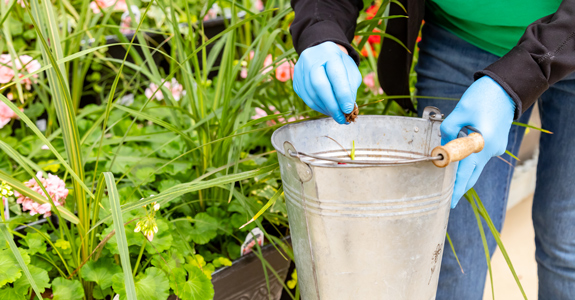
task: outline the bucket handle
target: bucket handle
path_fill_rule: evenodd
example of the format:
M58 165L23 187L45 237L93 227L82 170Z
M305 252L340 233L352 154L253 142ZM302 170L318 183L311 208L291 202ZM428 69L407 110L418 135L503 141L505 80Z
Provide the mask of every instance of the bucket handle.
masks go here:
M440 155L441 159L433 160L434 165L438 167L443 168L453 162L459 161L467 157L473 153L478 153L484 148L484 140L481 134L477 132L473 132L467 136L455 139L443 146L438 146L433 149L431 153L432 158Z

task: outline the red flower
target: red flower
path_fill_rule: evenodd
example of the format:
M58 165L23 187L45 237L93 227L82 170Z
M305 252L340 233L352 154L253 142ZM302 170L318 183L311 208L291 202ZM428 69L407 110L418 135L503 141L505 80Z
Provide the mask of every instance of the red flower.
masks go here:
M379 5L375 5L375 4L371 6L366 10L367 15L366 19L369 20L373 18L376 14L379 9Z
M368 37L368 42L371 44L377 44L381 43L381 36L379 35L372 35ZM373 29L373 32L379 32L379 30L375 29Z

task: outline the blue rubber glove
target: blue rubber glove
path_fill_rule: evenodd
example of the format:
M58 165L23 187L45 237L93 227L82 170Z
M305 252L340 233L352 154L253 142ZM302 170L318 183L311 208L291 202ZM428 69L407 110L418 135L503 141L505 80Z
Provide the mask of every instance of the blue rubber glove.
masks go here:
M357 94L357 90L363 80L357 66L351 57L345 52L345 48L339 46L332 42L325 42L318 45L308 48L301 53L300 57L295 66L293 84L295 92L299 95L308 106L314 110L332 117L338 124L346 124L344 113L351 113L354 108Z
M473 154L459 162L451 204L451 209L455 207L462 196L475 185L484 167L491 158L503 154L506 150L510 128L514 117L515 103L503 88L489 76L483 76L472 84L466 91L453 111L443 122L440 128L442 136L442 145L456 138L463 127L470 126L478 130L484 138L484 149L478 153Z

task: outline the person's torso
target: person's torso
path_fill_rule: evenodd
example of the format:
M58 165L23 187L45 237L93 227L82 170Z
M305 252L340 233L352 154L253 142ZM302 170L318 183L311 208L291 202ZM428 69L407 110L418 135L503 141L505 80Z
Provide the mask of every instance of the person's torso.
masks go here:
M556 11L562 0L433 0L427 0L427 13L425 18L445 28L470 43L495 55L502 56L515 46L529 24Z

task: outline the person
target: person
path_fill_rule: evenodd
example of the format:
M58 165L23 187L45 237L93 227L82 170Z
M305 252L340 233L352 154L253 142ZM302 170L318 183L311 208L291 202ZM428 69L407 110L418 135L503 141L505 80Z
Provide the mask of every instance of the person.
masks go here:
M517 154L525 129L511 124L515 120L527 124L534 103L538 102L543 128L554 132L541 136L537 174L537 182L532 211L534 228L539 281L539 299L575 299L575 170L574 139L575 90L575 0L482 0L399 0L403 7L391 2L389 15L401 15L407 12L408 18L389 19L385 30L404 44L412 53L425 14L417 66L417 79L418 111L429 105L437 106L447 116L441 126L442 144L453 140L464 126L472 126L484 136L485 148L459 162L452 200L452 209L447 228L463 268L462 273L452 251L444 251L436 299L482 299L487 269L482 241L471 205L457 205L466 191L475 187L497 229L501 229L505 214L510 181L515 160L504 154L505 150ZM310 108L331 117L340 124L346 124L344 114L354 110L357 90L362 80L358 67L359 55L350 44L355 32L356 20L363 5L362 0L291 0L296 17L290 27L295 49L300 56L295 66L293 84L296 92ZM384 39L378 61L378 78L386 95L409 95L408 79L413 56L393 39ZM494 252L496 243L484 222L490 254ZM397 102L404 107L412 110L411 100ZM434 97L455 98L460 101L440 100Z

